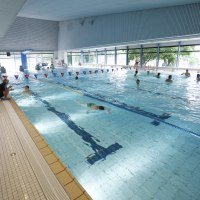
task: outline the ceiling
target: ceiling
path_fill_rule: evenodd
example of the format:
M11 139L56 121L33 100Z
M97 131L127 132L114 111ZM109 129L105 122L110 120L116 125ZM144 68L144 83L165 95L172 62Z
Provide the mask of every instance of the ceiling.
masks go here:
M15 20L18 13L24 4L26 0L0 0L0 38L3 37L6 33L8 29L12 24Z
M30 18L50 20L57 21L61 21L73 19L109 14L125 12L157 8L179 5L189 4L196 3L200 2L200 0L0 0L0 39L3 39L3 37L14 22L17 16Z
M200 2L200 0L27 0L24 6L19 13L18 16L23 17L41 19L57 21L62 21L66 20L86 17L117 13L140 10L164 7L187 4L195 3Z

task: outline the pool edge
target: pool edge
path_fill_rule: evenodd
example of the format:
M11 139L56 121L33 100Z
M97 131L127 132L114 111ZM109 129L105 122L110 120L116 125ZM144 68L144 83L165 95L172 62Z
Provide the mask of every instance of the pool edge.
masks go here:
M92 200L92 199L86 191L76 179L68 169L49 146L48 144L43 137L35 127L30 121L25 114L20 108L15 101L11 98L10 103L16 113L23 124L30 137L31 137L33 141L37 147L42 156L56 177L60 184L63 188L71 200Z

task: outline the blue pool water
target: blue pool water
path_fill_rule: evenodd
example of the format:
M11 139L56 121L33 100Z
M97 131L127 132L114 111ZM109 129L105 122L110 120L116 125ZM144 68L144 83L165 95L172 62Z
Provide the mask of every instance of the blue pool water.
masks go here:
M200 83L195 82L195 75L189 78L173 75L173 84L165 84L166 74L158 79L151 74L147 76L144 72L139 75L141 82L137 88L133 71L128 69L119 70L114 72L108 71L89 74L84 75L81 70L79 81L67 73L62 78L59 73L55 78L51 72L46 79L42 74L36 79L31 77L27 80L22 77L18 80L11 79L15 89L12 93L14 99L46 140L58 156L66 165L94 200L166 200L195 200L200 199L200 103L199 95L200 91ZM111 109L111 115L106 111L89 111L85 103L94 103ZM33 93L29 95L21 94L24 85L29 85Z

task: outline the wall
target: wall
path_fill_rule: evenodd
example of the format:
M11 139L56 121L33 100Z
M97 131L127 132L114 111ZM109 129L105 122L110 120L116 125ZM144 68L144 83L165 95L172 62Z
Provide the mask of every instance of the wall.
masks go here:
M179 6L164 8L132 12L93 17L68 21L60 22L59 25L59 31L58 50L68 50L72 49L108 45L114 45L114 44L135 42L145 40L157 40L158 38L181 37L200 33L200 4L192 4L188 5ZM94 23L91 21L94 20Z
M57 22L45 20L33 19L29 18L17 17L15 22L14 23L9 29L5 36L6 37L0 38L0 51L21 51L27 49L32 49L35 51L57 51L58 47L58 35L59 23Z

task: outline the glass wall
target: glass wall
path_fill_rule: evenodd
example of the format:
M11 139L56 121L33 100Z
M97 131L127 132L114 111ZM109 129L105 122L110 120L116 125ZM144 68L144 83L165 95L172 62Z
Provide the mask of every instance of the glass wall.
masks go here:
M81 61L81 53L76 52L72 52L72 57L71 55L72 58L72 60L71 64L74 65L79 65ZM69 60L68 59L68 61L69 61Z
M178 46L174 47L160 47L160 52L159 67L176 67L177 59L178 50Z
M83 62L84 64L88 64L89 62L89 52L83 52Z
M107 65L114 65L115 63L115 51L113 50L107 50Z
M98 51L98 64L105 64L105 51Z
M159 57L157 52L158 47L142 48L142 66L147 66L156 67L157 61L158 61L160 67L168 67L173 68L177 67L184 68L200 68L200 45L181 46L180 51L179 62L177 62L178 54L178 43L177 46L161 46L159 49ZM98 56L97 58L96 50L91 51L83 52L83 58L84 64L96 64L105 65L105 49L98 50L97 48ZM141 48L128 48L128 65L135 65L135 61L141 62L140 57ZM127 53L127 49L117 49L116 56L116 65L126 65ZM74 52L71 57L71 53L67 53L68 59L68 63L72 63L73 65L77 65L81 60L81 52ZM115 65L115 47L106 51L107 65ZM42 58L38 57L37 60L44 60L44 54ZM50 58L46 57L47 61ZM157 59L159 58L159 62Z
M46 66L50 66L53 61L53 54L51 53L43 53L45 54L37 53L28 53L27 56L27 61L28 69L33 70L35 70L35 66L38 64L41 64L41 66L43 62L44 64L45 62ZM20 59L20 66L21 64L21 57Z
M97 62L96 51L91 51L90 54L90 63L93 64L97 64Z
M135 65L135 62L138 61L139 63L140 59L140 49L136 48L138 49L129 49L128 52L128 65Z
M197 46L181 46L180 51L179 67L182 68L199 68L200 70L200 45L195 45Z
M142 66L156 66L157 56L157 48L143 48L142 51Z
M71 52L67 52L67 63L69 66L72 65L72 53Z
M11 55L9 56L6 55L6 52L1 52L0 55L0 60L1 66L5 67L7 73L19 72L19 68L21 64L22 66L21 59L21 52L11 52ZM27 53L27 63L28 69L33 70L35 70L35 66L38 64L41 64L42 67L42 63L46 63L49 67L53 60L53 53Z
M117 65L126 65L126 54L127 50L122 50L118 49L117 52Z
M10 56L8 56L7 57L6 52L2 52L1 54L0 52L0 61L1 67L4 67L5 68L7 73L15 71L18 71L15 61L15 56L17 56L17 55L13 53L12 52ZM20 59L21 61L21 56ZM20 57L20 54L19 55Z

